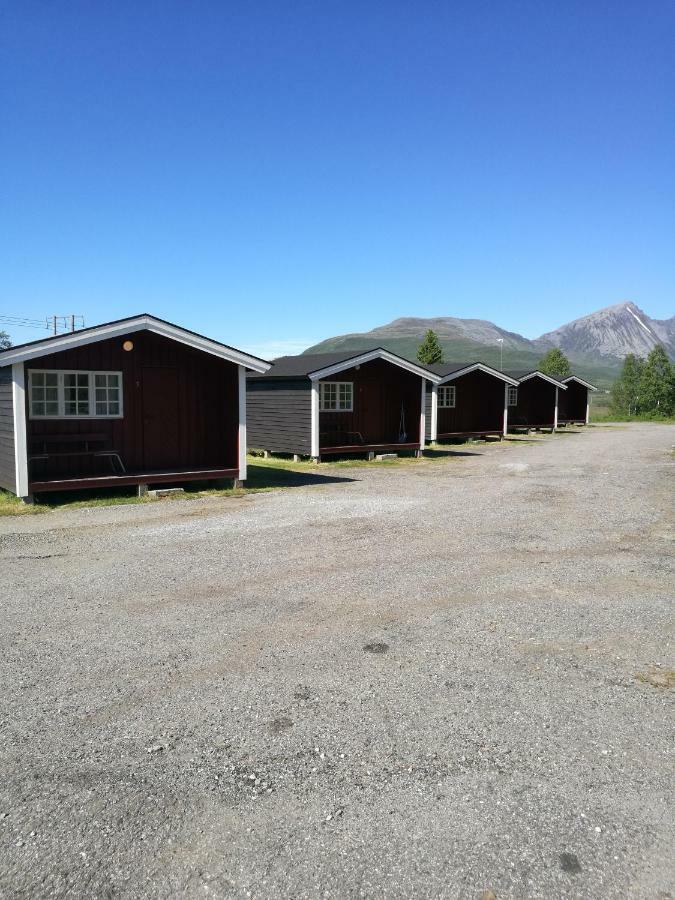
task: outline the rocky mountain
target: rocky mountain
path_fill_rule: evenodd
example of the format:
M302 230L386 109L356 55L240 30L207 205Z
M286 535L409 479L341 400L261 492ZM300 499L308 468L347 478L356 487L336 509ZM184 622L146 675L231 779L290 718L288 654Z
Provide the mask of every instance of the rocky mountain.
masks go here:
M588 354L597 354L604 357L624 358L629 352L644 357L660 342L671 356L675 357L675 317L665 320L653 320L632 302L625 302L608 307L564 325L557 329L541 336L540 342L560 347L565 353Z
M489 321L451 317L423 318L400 318L365 333L351 333L328 338L304 352L327 352L341 350L364 350L378 344L414 360L418 346L427 330L432 328L439 337L447 361L481 360L491 365L518 368L536 366L544 353L553 346L559 346L568 356L577 372L602 386L608 386L617 375L624 357L629 351L645 357L658 342L662 343L671 357L675 360L675 317L661 321L651 319L632 302L624 302L576 320L533 340L503 329Z

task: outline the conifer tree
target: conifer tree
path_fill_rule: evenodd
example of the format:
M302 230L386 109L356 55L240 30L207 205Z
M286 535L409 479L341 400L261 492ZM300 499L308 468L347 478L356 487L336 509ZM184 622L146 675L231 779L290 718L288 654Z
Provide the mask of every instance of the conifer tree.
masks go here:
M419 345L417 353L417 359L420 363L425 364L439 363L443 361L443 352L438 337L434 331L429 329L426 334L423 342Z

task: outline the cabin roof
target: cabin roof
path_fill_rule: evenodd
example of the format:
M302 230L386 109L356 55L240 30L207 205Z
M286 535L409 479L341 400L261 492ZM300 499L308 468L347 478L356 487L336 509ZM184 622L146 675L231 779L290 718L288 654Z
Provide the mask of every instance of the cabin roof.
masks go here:
M0 353L0 366L22 362L49 354L93 343L137 331L147 330L260 373L264 372L270 367L270 363L244 352L146 313L86 328L72 332L59 334L14 346Z
M318 380L376 359L382 359L408 371L435 382L439 381L438 376L429 368L401 357L381 347L377 347L364 351L349 351L315 354L304 354L280 357L274 361L269 371L265 372L261 377L268 378L308 378L312 380Z
M539 370L531 370L526 369L522 370L510 370L506 373L518 382L522 382L537 377L548 382L561 389L566 390L566 385L560 380L546 374Z
M571 381L575 381L584 386L588 389L592 391L597 391L598 388L580 377L576 375L571 375L561 380L566 384Z
M510 385L516 386L518 382L512 375L505 373L479 361L471 362L447 362L431 364L427 367L440 377L440 383L450 381L476 370L484 372Z

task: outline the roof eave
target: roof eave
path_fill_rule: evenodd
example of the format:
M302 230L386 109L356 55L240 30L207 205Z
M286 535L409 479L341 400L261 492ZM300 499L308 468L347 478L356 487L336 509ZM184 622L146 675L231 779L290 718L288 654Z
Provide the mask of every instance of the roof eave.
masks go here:
M306 373L311 381L318 381L354 367L378 359L382 359L403 369L435 383L440 383L440 377L423 366L416 364L382 348L374 348L373 350L364 352L337 363Z
M244 367L260 373L266 372L271 364L263 360L217 342L147 314L137 316L79 331L72 332L32 343L19 348L10 348L0 354L0 365L7 365L24 362L44 356L142 330L147 330Z

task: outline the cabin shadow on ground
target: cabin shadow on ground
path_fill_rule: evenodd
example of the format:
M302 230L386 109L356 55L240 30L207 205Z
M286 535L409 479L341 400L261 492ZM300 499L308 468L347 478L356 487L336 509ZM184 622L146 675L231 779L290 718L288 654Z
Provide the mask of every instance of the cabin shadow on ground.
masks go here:
M288 487L299 487L315 485L323 485L353 482L355 478L291 468L287 469L280 466L273 466L257 465L249 463L247 469L246 489L258 489Z
M481 452L464 450L457 447L437 447L433 449L425 449L424 454L424 458L433 459L440 459L448 457L471 457L483 455Z

